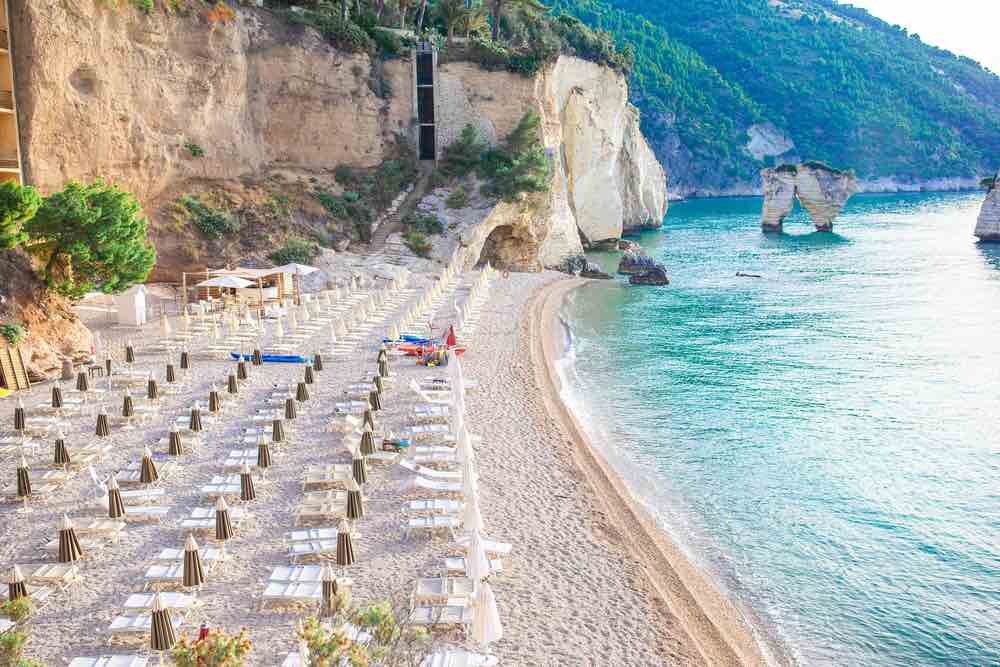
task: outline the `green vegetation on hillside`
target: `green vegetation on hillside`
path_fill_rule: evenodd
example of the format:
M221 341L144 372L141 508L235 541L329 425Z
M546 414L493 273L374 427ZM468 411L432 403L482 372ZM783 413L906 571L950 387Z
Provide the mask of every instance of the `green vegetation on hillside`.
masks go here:
M797 158L812 158L854 169L863 176L893 175L917 179L973 175L994 167L1000 153L1000 78L970 60L930 46L898 26L891 26L862 10L827 0L729 0L697 3L686 0L555 0L555 11L574 14L593 27L610 31L617 42L634 46L632 99L642 112L643 128L662 161L686 168L670 175L674 181L699 180L714 169L724 176L750 178L762 165L745 151L747 127L755 123L771 123L793 139Z

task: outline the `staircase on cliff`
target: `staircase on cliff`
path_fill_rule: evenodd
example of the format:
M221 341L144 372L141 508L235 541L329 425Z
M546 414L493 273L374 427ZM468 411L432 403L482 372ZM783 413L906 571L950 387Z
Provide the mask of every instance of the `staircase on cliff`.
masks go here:
M405 263L404 258L407 252L405 246L400 242L389 243L388 239L392 234L402 231L403 221L416 207L425 194L434 166L434 162L420 162L418 168L418 175L413 187L396 209L388 214L379 224L373 233L367 254L384 254L388 263L400 265Z

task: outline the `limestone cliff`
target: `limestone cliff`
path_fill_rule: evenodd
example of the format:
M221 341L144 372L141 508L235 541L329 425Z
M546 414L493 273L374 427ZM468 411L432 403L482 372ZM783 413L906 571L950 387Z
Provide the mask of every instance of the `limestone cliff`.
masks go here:
M853 174L832 169L818 163L808 163L801 165L787 165L773 169L766 169L761 172L764 194L764 201L762 217L762 229L769 231L780 231L784 220L791 212L796 198L808 212L818 231L832 231L833 221L849 198L858 190L857 180Z
M992 180L978 218L974 233L982 242L1000 242L1000 171Z
M527 110L535 108L543 118L543 140L553 165L553 178L549 194L529 199L524 206L500 205L468 243L483 245L494 229L502 228L503 241L490 250L509 249L494 257L502 264L517 268L555 267L566 256L582 252L584 245L593 246L619 239L625 232L660 226L667 209L666 176L640 132L637 111L629 105L626 78L610 69L575 57L562 57L533 79L505 72L486 72L467 62L441 64L439 71L439 100L437 110L440 143L450 143L466 124L472 123L489 142L501 141Z

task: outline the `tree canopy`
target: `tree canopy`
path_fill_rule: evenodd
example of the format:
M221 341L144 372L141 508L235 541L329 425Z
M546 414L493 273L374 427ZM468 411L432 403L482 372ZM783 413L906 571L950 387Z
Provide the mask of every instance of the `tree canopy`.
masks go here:
M63 190L46 197L34 216L24 224L24 229L30 240L29 250L43 262L42 277L55 292L78 299L90 291L117 293L138 282L145 280L155 263L155 250L147 239L147 220L140 216L140 206L133 195L99 179L87 185L71 180Z
M35 214L42 201L35 189L29 186L22 186L12 181L5 181L0 184L0 250L10 250L22 242L25 236L22 230L23 224Z

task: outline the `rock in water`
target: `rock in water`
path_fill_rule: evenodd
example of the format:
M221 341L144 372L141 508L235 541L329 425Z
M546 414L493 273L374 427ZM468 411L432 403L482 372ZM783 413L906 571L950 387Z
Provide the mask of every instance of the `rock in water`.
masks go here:
M665 269L661 264L649 270L644 272L631 275L629 279L629 283L635 285L644 285L661 286L669 284L669 279L666 273Z
M796 196L812 219L817 231L832 231L833 221L850 197L858 191L856 177L851 173L837 170L817 162L808 162L801 165L785 165L772 169L762 170L764 201L761 227L766 231L780 231L784 220L792 210Z
M974 233L980 241L989 242L1000 242L1000 171L992 180L978 218Z
M598 279L611 279L610 275L602 270L597 264L587 261L584 269L579 274L581 278Z
M626 251L621 258L618 269L619 274L623 275L642 274L661 265L657 262L640 250L641 251Z
M638 243L634 241L625 239L618 240L618 250L625 252L631 252L642 253L643 251L642 247Z
M565 256L556 268L558 270L571 275L577 275L586 270L588 262L586 258L582 253Z

